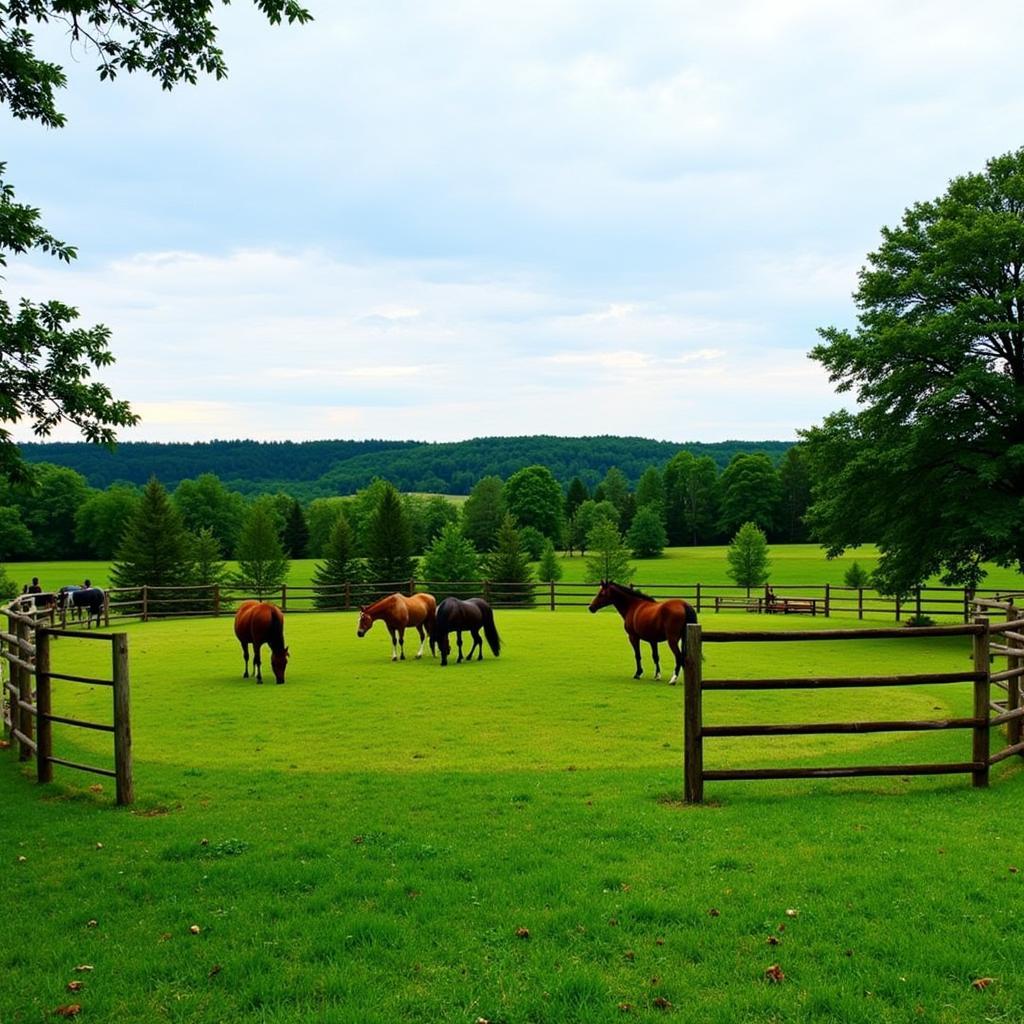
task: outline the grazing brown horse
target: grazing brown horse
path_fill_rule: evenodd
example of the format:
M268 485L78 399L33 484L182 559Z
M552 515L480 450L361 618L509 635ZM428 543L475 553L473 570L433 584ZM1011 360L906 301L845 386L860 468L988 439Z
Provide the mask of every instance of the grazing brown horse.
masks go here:
M271 652L271 663L277 684L283 684L289 652L284 640L284 612L276 605L248 599L239 606L234 622L235 634L242 646L245 663L243 678L249 678L249 645L252 644L254 651L254 674L258 683L262 684L261 661L261 645L267 643Z
M417 629L421 641L419 649L415 656L418 660L422 656L427 638L432 636L436 611L436 600L431 594L419 593L409 597L397 592L361 608L357 632L357 637L363 637L377 619L383 620L388 630L392 644L392 661L405 660L404 645L404 633L406 628L413 627Z
M655 679L660 679L659 642L666 641L675 657L675 670L669 682L674 685L682 668L686 625L697 622L696 611L686 602L677 598L659 602L647 595L633 589L611 581L601 581L600 589L588 608L593 613L608 605L613 605L623 618L625 630L634 649L636 664L635 680L643 676L640 652L641 640L650 643L656 672Z

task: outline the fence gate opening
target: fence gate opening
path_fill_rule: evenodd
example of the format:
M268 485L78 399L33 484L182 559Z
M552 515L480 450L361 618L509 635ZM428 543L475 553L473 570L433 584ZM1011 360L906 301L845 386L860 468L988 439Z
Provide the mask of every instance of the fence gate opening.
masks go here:
M41 783L52 782L54 764L115 779L117 804L129 805L134 801L130 718L130 697L127 634L61 630L40 625L41 617L18 598L2 610L7 619L7 630L0 633L0 668L5 667L2 690L3 724L21 761L36 760L37 779ZM52 705L52 680L112 688L112 720L110 724L82 720L54 713ZM113 769L72 761L53 753L53 723L109 733L113 739ZM111 678L98 678L55 671L52 664L52 640L58 637L69 642L99 642L109 644L111 651Z

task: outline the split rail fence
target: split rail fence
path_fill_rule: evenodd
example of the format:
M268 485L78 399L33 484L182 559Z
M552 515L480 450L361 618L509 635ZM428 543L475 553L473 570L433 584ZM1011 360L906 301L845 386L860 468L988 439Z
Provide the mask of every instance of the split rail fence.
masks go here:
M990 766L1015 755L1024 756L1020 678L1024 677L1024 613L1010 600L979 599L973 606L978 611L1003 611L1006 621L993 624L987 616L979 615L969 624L942 627L795 631L704 631L699 624L687 626L684 677L684 788L687 803L703 803L705 781L957 774L970 774L974 787L988 786ZM971 670L886 676L748 679L704 679L703 674L703 644L708 643L820 642L970 636L972 649ZM704 717L704 694L726 691L776 691L810 689L928 686L968 683L972 686L972 714L968 717L918 720L760 724L708 724ZM959 729L971 733L970 758L952 762L918 764L708 769L704 765L705 741L723 737L762 737L800 735L930 731ZM992 729L1007 726L1006 745L994 753L991 749ZM1007 669L993 673L991 666L994 657L1006 657ZM992 700L992 686L1004 691L1004 699Z
M54 764L115 779L117 804L130 805L134 799L132 764L128 646L126 633L59 629L41 624L51 620L51 610L34 611L32 599L17 598L1 611L7 621L7 631L0 630L0 658L4 667L2 692L3 725L21 761L35 759L37 780L41 783L52 782ZM83 720L54 713L53 706L53 680L112 688L112 723L103 723ZM53 728L54 724L110 733L113 740L113 766L109 768L75 762L54 753ZM54 640L108 643L111 650L111 678L100 678L56 671L53 665Z

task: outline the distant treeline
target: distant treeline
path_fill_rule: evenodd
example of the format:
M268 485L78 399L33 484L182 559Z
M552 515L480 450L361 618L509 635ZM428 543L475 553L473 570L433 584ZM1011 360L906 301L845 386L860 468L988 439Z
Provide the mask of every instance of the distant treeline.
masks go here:
M315 498L354 494L376 478L389 479L400 491L467 495L478 481L487 476L507 478L526 465L546 465L558 480L579 479L591 490L602 481L610 468L617 467L633 485L651 465L663 465L683 448L697 457L708 456L722 471L738 453L764 452L777 464L792 443L777 441L733 441L681 444L635 437L602 436L569 438L541 435L524 437L495 437L448 443L378 440L355 441L263 442L240 440L187 443L128 442L120 444L114 452L89 443L27 443L20 446L27 461L71 468L85 477L90 487L104 489L118 481L142 486L153 475L172 489L179 483L211 472L233 491L247 495L284 491L305 503Z

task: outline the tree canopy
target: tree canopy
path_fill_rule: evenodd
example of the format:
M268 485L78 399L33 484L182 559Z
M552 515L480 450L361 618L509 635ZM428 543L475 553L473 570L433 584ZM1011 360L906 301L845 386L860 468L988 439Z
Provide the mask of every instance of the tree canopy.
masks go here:
M861 407L857 412L837 412L804 435L814 489L808 516L813 535L833 556L864 541L876 541L882 553L874 581L890 593L904 593L938 572L948 584L976 585L984 575L980 562L1024 566L1024 148L988 161L984 171L955 178L941 197L911 206L895 228L883 227L881 246L867 257L855 296L859 320L854 330L826 327L812 356L824 365L840 391L855 393Z

